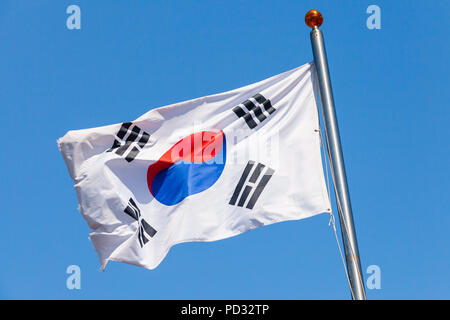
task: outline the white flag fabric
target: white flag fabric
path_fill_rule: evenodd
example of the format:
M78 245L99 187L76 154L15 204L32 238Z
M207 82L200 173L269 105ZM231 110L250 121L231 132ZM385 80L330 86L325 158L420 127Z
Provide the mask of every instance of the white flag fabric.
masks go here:
M153 269L161 262L174 244L191 241L213 241L233 236L255 228L282 221L306 218L329 210L330 206L323 174L315 83L315 72L313 62L257 83L227 92L204 97L151 110L134 121L91 129L70 131L57 142L75 184L80 210L92 231L90 236L103 268L109 260L118 261Z

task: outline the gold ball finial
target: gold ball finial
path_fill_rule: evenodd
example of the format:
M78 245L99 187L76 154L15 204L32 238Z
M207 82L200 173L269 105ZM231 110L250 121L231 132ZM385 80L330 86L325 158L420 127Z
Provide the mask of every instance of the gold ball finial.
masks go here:
M319 27L322 25L323 21L323 17L321 13L319 11L315 10L311 10L307 12L305 16L305 21L306 25L312 28L316 26Z

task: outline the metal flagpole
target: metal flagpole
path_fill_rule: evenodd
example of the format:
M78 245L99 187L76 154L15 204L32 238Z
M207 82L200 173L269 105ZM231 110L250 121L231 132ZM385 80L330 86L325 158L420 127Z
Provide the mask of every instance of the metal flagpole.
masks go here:
M317 72L319 83L320 94L324 116L324 120L327 142L331 159L331 168L334 178L336 194L342 237L344 245L348 274L353 299L358 300L366 300L364 282L361 271L360 260L349 195L342 151L339 132L335 110L332 89L329 74L328 65L323 36L322 32L319 28L324 20L321 13L315 10L311 10L306 14L305 19L306 24L312 28L310 35L315 65Z

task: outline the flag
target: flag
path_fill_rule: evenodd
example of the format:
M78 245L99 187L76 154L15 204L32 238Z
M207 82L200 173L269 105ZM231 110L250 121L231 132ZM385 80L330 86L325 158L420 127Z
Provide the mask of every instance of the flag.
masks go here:
M314 65L310 63L256 83L233 90L151 110L134 121L90 129L70 131L57 142L74 182L81 213L92 230L90 238L98 254L103 268L110 259L152 269L157 267L174 244L192 241L213 241L237 235L249 230L282 221L302 219L331 210L323 174Z

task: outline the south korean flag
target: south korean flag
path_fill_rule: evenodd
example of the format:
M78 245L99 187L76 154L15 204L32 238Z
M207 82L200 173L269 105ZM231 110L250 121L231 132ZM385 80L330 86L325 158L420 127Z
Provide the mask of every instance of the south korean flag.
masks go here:
M214 241L237 235L249 230L281 221L302 219L330 210L322 166L314 65L310 63L254 84L230 91L154 109L135 120L98 128L70 131L57 142L75 185L82 214L92 230L90 238L98 253L103 269L110 259L152 269L159 265L174 244L191 241Z

